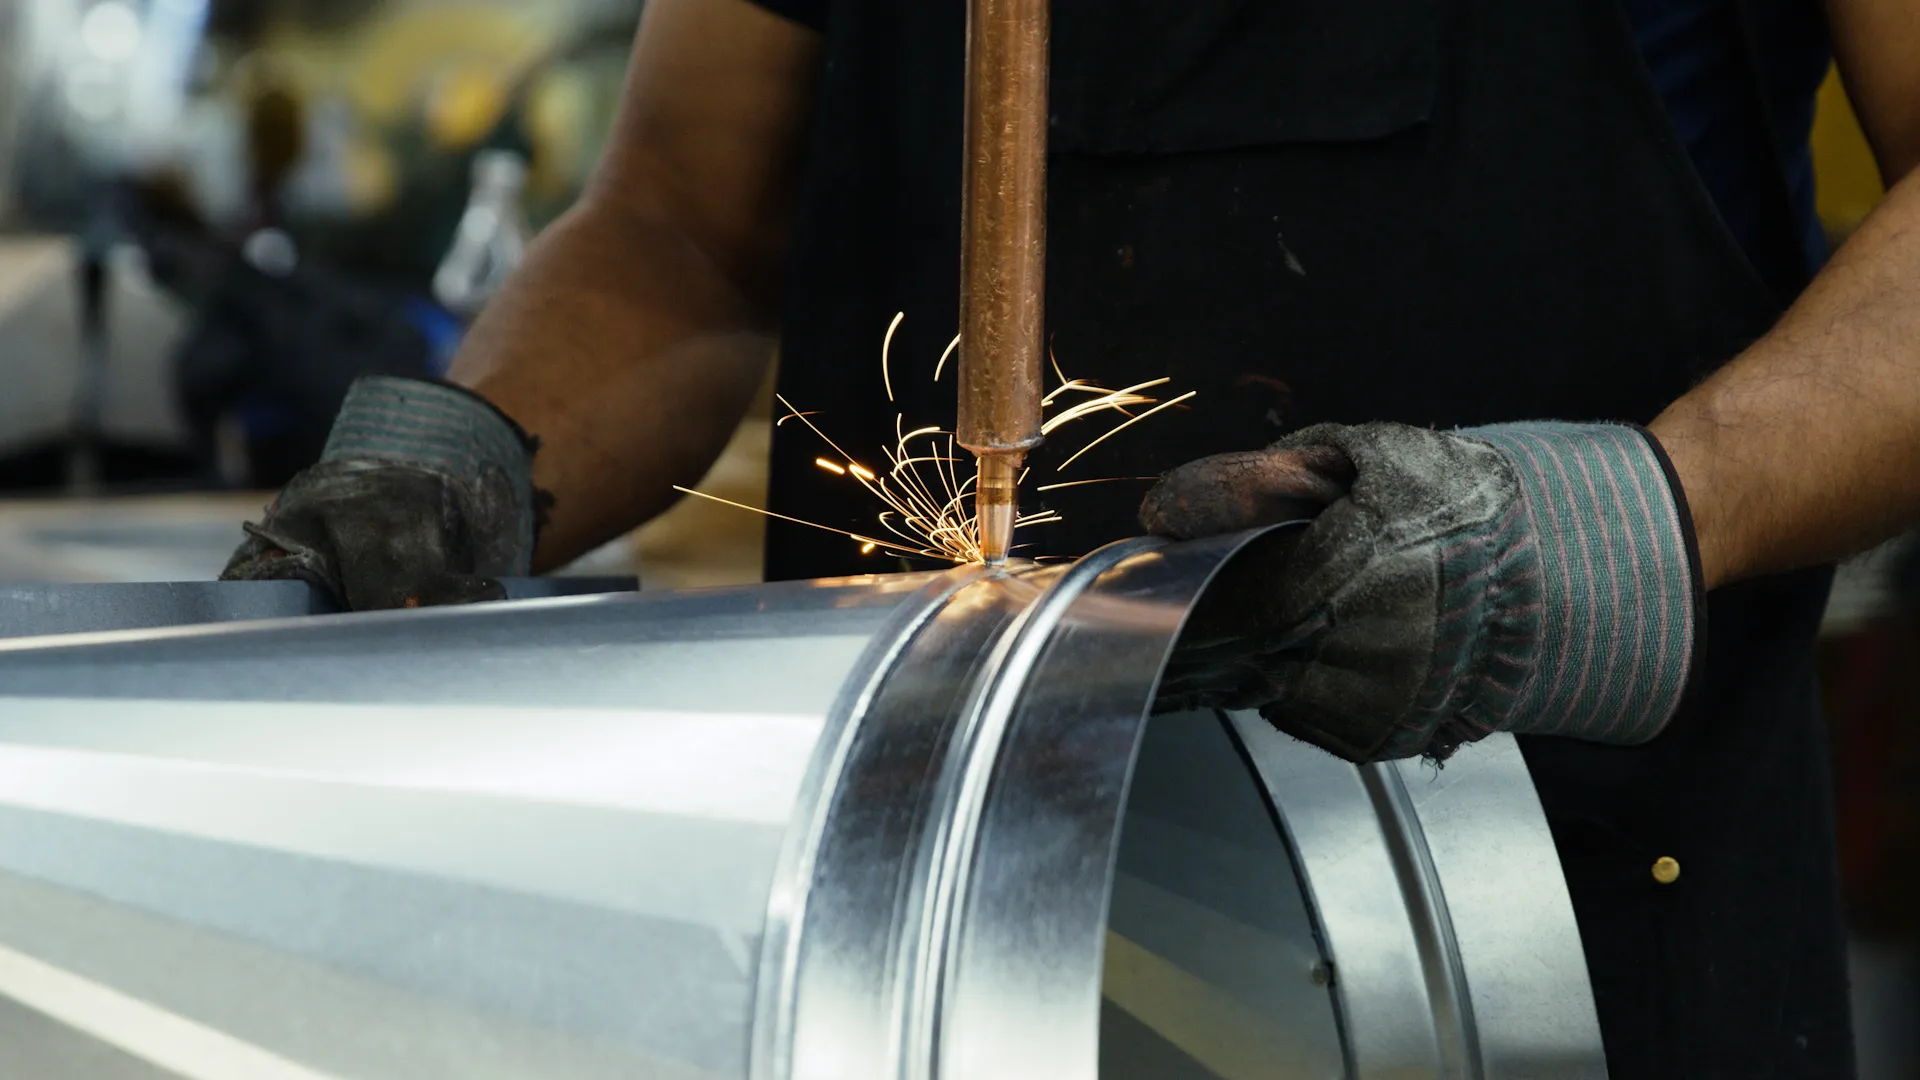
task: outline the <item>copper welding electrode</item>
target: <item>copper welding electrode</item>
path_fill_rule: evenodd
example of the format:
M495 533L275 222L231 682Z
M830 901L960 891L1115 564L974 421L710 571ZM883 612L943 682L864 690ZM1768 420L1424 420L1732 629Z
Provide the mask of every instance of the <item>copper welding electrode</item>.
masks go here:
M1026 454L1042 441L1042 358L1044 347L1045 226L1049 19L1048 0L969 0L962 228L958 442L979 458L975 503L982 560L992 565L1005 562L1018 516L1017 484Z

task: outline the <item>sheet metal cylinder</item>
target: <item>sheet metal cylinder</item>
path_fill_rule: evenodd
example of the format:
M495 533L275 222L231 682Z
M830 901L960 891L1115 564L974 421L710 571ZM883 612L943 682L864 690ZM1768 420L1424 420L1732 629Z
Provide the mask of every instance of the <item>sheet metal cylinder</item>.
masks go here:
M1130 540L1067 567L822 581L700 592L531 601L472 608L0 641L0 1008L36 1018L0 1057L61 1037L91 1040L172 1076L312 1079L1023 1077L1601 1077L1604 1071L1577 932L1540 808L1513 744L1489 739L1436 773L1415 766L1356 769L1285 739L1254 716L1148 716L1158 675L1196 596L1225 560L1257 537L1177 545Z

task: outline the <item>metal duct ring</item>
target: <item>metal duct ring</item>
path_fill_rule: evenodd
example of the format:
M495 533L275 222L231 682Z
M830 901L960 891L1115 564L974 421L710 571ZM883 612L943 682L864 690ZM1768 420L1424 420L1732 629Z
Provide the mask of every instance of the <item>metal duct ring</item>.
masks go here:
M1256 717L1148 716L1156 682L1188 612L1213 575L1256 536L1186 544L1128 540L1064 568L944 573L0 642L0 996L193 1078L192 1050L152 1044L156 1030L234 1042L304 1078L905 1078L1604 1077L1578 933L1541 811L1513 742L1497 738L1464 750L1441 774L1413 764L1357 769L1281 736ZM48 1005L41 976L130 998L168 1022L120 1029Z

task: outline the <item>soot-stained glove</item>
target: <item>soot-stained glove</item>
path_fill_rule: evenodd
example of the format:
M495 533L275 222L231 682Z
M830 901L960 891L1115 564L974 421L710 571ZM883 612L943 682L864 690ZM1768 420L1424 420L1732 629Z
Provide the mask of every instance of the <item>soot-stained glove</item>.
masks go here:
M1160 708L1255 708L1282 730L1354 762L1448 754L1495 731L1559 735L1624 745L1658 735L1677 709L1697 655L1700 579L1685 500L1653 435L1629 426L1540 422L1441 432L1396 424L1322 425L1299 431L1268 450L1203 459L1174 470L1144 499L1141 521L1150 532L1180 538L1216 535L1289 520L1302 497L1326 505L1310 525L1293 537L1276 538L1232 565L1196 611L1162 688Z
M506 597L498 578L529 573L542 495L534 489L530 473L537 443L483 398L448 384L389 376L369 376L355 382L333 427L321 460L289 482L235 553L222 576L226 580L304 580L325 590L351 611L470 603Z

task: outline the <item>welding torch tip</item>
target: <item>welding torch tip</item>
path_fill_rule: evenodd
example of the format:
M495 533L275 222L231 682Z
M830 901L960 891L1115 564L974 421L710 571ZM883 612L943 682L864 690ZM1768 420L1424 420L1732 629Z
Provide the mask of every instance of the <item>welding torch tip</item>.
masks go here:
M990 507L981 506L980 515L979 541L982 561L988 566L1001 566L1005 564L1012 545L1015 518L1011 507Z
M978 525L978 537L982 561L991 566L1004 565L1011 547L1018 514L1016 485L1021 458L1010 455L980 455L975 499Z

